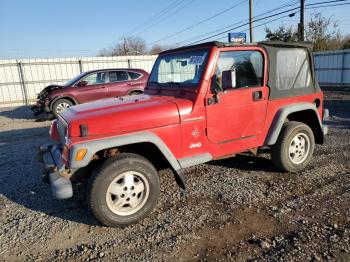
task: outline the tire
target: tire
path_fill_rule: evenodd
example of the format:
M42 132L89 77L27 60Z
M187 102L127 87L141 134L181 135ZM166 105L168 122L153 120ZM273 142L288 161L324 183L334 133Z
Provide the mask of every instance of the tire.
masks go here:
M272 146L271 153L272 161L276 167L283 171L292 172L297 172L304 169L308 165L311 160L314 150L315 145L315 141L313 132L310 127L300 122L292 121L284 124L277 140L276 144Z
M52 112L55 118L57 118L58 113L66 108L67 108L74 105L70 100L66 99L59 99L53 103Z
M94 216L104 225L114 227L124 227L137 222L144 218L152 211L156 204L159 196L160 189L160 185L158 173L154 167L147 159L135 154L126 153L122 153L115 157L107 159L94 173L90 179L88 193L88 200L90 209Z

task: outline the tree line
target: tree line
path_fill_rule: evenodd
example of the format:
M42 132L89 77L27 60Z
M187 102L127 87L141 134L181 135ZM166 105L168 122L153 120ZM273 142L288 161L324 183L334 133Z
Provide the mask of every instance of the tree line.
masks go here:
M314 44L314 51L336 50L339 49L350 49L350 34L342 35L340 31L338 22L333 19L333 17L327 17L323 16L321 12L317 12L312 14L310 19L308 23L306 23L304 32L305 36L305 40ZM298 42L298 29L292 26L288 27L282 24L276 30L272 30L266 26L265 30L266 36L266 40L274 41L293 42Z
M175 45L169 46L171 45L162 45L156 44L154 45L150 48L148 48L146 43L145 40L139 37L126 36L126 37L121 38L119 42L113 46L106 48L102 49L99 53L100 56L104 56L137 55L144 55L149 54L154 55L158 54L163 51L176 47Z

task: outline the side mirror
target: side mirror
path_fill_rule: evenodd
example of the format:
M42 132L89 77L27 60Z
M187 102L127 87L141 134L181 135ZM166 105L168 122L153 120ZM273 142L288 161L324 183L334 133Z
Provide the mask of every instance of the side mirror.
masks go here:
M82 87L87 85L89 83L86 81L79 81L77 84L77 86Z
M236 86L236 70L234 67L233 69L225 71L222 72L222 86L224 90L225 90L229 88L235 88Z

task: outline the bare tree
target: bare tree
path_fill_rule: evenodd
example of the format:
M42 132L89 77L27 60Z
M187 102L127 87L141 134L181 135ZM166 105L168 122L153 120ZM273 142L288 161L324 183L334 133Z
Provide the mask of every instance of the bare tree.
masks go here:
M125 37L121 38L117 44L113 46L108 48L104 48L99 51L99 55L102 56L106 56L135 55L139 55L150 54L155 55L166 50L174 48L178 46L177 44L173 45L164 45L156 44L154 45L148 50L146 43L142 38L138 37L134 37L128 36L129 37Z
M349 34L345 36L343 40L342 49L350 49L350 34Z
M128 55L140 55L145 54L147 53L146 44L144 40L138 37L123 37L116 45L107 49L106 48L102 49L99 53L99 55L104 56Z
M155 55L167 50L172 49L178 47L178 45L164 45L157 44L153 45L149 51L149 54Z
M306 24L305 29L305 35L306 41L312 42L314 45L314 51L330 50L339 49L344 45L345 38L343 38L340 32L337 22L331 17L328 18L324 16L320 12L316 12L311 15L310 21ZM268 28L265 28L266 36L266 40L276 40L280 41L291 42L298 41L298 36L297 30L292 27L285 27L283 24L274 31Z
M307 41L314 43L314 50L316 51L336 49L340 49L342 45L342 38L337 22L331 17L328 18L323 16L321 12L317 12L311 15L310 21L307 24L305 32L305 36Z
M265 30L266 36L266 40L274 41L293 42L297 41L298 39L298 34L297 30L293 29L293 26L287 27L285 25L281 25L274 31L266 27Z

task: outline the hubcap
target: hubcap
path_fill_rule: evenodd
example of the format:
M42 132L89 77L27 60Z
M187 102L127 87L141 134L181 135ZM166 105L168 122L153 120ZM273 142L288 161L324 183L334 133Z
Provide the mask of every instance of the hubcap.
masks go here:
M71 106L67 103L63 102L59 104L58 103L56 110L58 112L59 112L65 109L70 107Z
M303 162L307 157L309 153L310 149L310 142L309 138L306 134L302 133L298 133L291 141L290 145L289 146L289 157L291 161L295 164L299 164Z
M127 216L135 213L143 207L147 201L149 194L149 184L147 180L144 175L139 172L133 171L127 171L117 176L108 187L106 195L106 201L109 208L112 212L118 215L123 216Z

